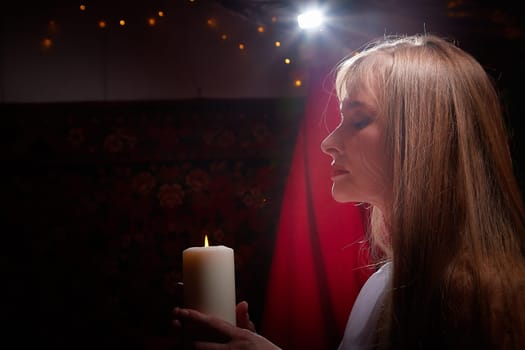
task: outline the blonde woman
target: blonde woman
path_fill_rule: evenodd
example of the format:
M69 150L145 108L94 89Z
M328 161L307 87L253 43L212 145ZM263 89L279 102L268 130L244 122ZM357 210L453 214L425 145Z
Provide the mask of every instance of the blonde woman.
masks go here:
M351 311L340 349L525 349L525 210L513 170L506 132L498 97L490 79L475 58L451 43L433 35L416 35L385 39L370 45L367 49L343 61L337 68L336 89L341 104L341 122L322 143L320 148L332 158L333 198L341 202L363 202L370 205L371 215L369 235L373 248L386 258L378 263L378 269L364 285ZM175 309L175 326L187 326L187 336L198 349L277 349L275 345L249 329L244 304L240 304L242 317L237 328L193 310ZM198 339L199 332L215 336Z

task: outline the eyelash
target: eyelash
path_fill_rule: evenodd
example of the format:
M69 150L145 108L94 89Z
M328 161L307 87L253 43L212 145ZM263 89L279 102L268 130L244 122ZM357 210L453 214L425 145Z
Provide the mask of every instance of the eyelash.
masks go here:
M372 118L367 116L363 117L360 117L358 121L354 122L347 119L347 122L349 126L356 130L362 130L372 122ZM343 124L344 122L344 116L342 122Z
M360 130L364 128L370 124L371 120L370 118L365 118L357 122L352 123L352 125L355 129Z

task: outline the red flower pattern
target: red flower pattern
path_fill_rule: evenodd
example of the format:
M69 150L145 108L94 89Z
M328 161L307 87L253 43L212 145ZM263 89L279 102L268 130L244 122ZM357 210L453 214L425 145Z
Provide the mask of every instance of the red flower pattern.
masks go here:
M270 249L257 249L261 245L271 247L278 216L278 206L286 178L277 176L287 170L292 150L287 142L295 137L287 121L300 119L277 114L276 101L261 105L256 100L250 105L233 101L198 101L162 106L154 103L102 105L81 104L64 110L61 105L10 107L16 118L6 118L4 126L7 134L17 135L7 146L12 158L26 160L28 167L11 167L14 175L7 178L10 221L24 235L25 250L32 253L31 261L35 261L34 276L43 276L54 283L28 283L23 285L38 286L39 290L25 291L20 295L39 295L37 302L53 295L65 305L52 310L64 320L80 321L70 310L74 310L90 324L111 327L106 333L118 335L142 334L146 337L166 338L170 336L169 320L161 319L173 307L176 285L181 279L182 250L193 245L202 245L203 235L208 232L211 243L229 245L235 249L237 276L254 275L249 269L255 264L261 269L269 269ZM241 296L245 290L260 290L262 295L250 295L250 306L255 322L261 311L265 281L257 288L246 286L240 277L238 289ZM53 334L55 323L43 324L42 333ZM34 118L35 115L53 115L53 119ZM61 321L63 329L72 329L68 322Z
M173 209L179 206L183 203L184 192L182 186L178 184L164 184L160 186L158 195L160 207L167 209Z

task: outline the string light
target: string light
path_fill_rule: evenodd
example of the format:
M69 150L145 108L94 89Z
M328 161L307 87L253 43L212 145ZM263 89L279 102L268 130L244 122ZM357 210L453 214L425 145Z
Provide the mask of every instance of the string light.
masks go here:
M212 27L216 27L217 24L215 19L211 18L210 17L207 21L208 26L214 28Z
M52 33L58 31L58 26L54 20L50 20L48 23L48 32ZM218 25L216 18L211 17L207 19L207 25L211 28L216 28ZM42 42L42 46L47 49L53 46L53 42L51 38L45 38ZM147 24L151 27L157 25L157 20L156 16L151 16L153 17L146 18ZM108 26L108 21L102 19L97 22L98 27L105 30ZM258 33L265 33L267 28L263 25L257 25L256 29ZM122 28L128 24L125 19L121 18L117 21ZM243 41L238 44L238 49L242 51L246 50L246 45ZM230 38L225 32L220 35L221 40L225 41ZM165 17L165 12L159 9L156 13L158 17ZM84 2L79 5L80 11L86 11L87 7ZM278 48L282 46L281 41L275 40L274 45ZM284 58L284 63L288 65L291 64L291 59L287 57L288 58ZM275 16L271 16L271 22L276 23L279 19ZM302 82L297 80L293 83L297 86L301 86ZM188 2L192 4L196 2L196 0L188 0Z
M48 38L44 38L42 42L42 46L46 49L50 49L53 44L53 43L52 39Z
M54 20L50 20L48 23L48 32L53 34L58 32L58 26L56 21Z
M302 81L300 79L296 79L294 82L295 87L301 87L302 85Z

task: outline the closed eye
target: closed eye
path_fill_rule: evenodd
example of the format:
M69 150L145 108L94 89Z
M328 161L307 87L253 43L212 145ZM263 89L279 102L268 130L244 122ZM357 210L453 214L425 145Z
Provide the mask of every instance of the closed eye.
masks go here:
M341 106L341 122L346 124L350 129L357 131L361 130L365 128L372 123L376 118L375 109L361 101L355 100L344 100Z
M359 131L365 128L369 125L374 121L374 118L369 116L362 116L356 117L358 116L349 117L345 118L342 114L342 119L340 125L348 129L354 130L355 131Z
M368 117L367 117L354 122L352 122L352 125L355 129L360 130L364 128L369 125L372 121L372 118Z

